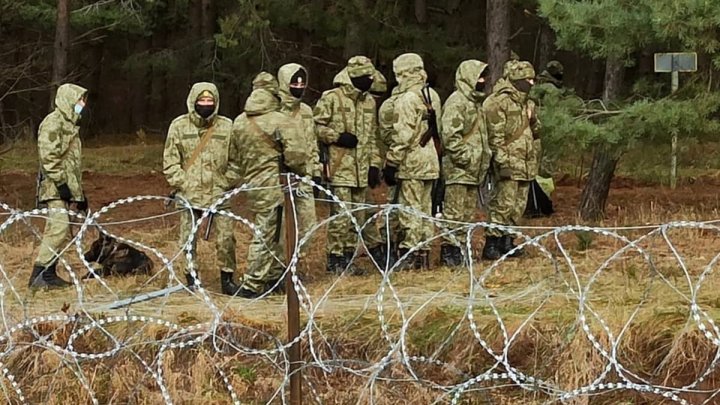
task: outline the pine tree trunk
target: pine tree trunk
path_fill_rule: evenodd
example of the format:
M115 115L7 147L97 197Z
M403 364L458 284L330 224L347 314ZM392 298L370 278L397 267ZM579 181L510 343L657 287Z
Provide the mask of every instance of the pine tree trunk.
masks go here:
M69 17L69 4L70 0L57 0L56 26L53 53L52 84L50 98L50 109L54 109L54 102L56 90L60 86L67 75L68 70L67 66L69 45L69 32L70 28Z
M555 48L555 37L554 30L544 21L541 23L538 42L537 57L535 61L535 68L538 73L542 72L545 68L548 62L553 59Z
M214 41L213 37L215 33L215 10L212 0L202 0L201 7L201 32L203 44L202 45L202 61L210 66L212 66L214 58Z
M587 183L583 190L579 210L582 219L588 221L598 221L604 217L606 204L610 189L610 185L619 159L618 154L605 145L598 145L594 152ZM603 100L606 104L619 98L622 90L624 75L624 65L622 59L609 57L606 62L605 80L603 96Z
M490 80L492 86L502 77L504 63L509 59L510 53L509 43L510 29L510 0L487 0L487 12L486 16L488 61L490 70Z

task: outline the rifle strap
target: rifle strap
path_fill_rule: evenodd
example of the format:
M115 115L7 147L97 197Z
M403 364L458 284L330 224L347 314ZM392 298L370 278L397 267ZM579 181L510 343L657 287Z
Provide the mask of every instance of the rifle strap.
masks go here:
M343 99L342 89L338 87L333 91L338 100L338 106L340 110L343 122L343 126L344 132L348 132L348 123L345 109ZM349 149L344 148L340 148L339 152L337 155L336 159L332 159L329 166L329 179L332 179L337 169L340 165L342 161L348 150Z
M249 117L248 120L251 127L256 136L260 137L265 143L279 153L283 153L277 141L272 138L271 135L264 131L260 127L256 122L254 117Z
M213 124L211 127L207 129L205 133L202 137L198 145L194 149L190 157L183 166L183 171L187 171L195 162L201 153L205 148L209 142L212 137L215 127Z

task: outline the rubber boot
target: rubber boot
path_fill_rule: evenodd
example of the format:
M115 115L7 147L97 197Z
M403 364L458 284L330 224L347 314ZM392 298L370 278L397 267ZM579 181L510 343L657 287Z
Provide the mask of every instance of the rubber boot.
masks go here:
M338 273L342 272L345 268L344 261L345 261L344 256L341 256L333 254L327 254L327 262L326 271L329 273Z
M461 250L459 247L451 245L443 244L441 247L441 265L448 267L456 267L461 265L463 261L462 256Z
M265 285L267 292L268 290L271 295L284 295L286 294L285 285L285 280L274 280L269 282Z
M385 246L381 244L374 247L368 249L368 253L374 261L381 269L384 268L387 261L387 258L385 250Z
M263 295L263 293L261 292L257 292L249 289L244 286L242 286L238 288L236 293L234 294L235 296L247 299L255 299Z
M54 262L46 267L40 266L34 266L29 285L30 288L37 289L41 288L52 289L65 288L73 285L59 277L56 273L56 266L57 262Z
M501 240L501 249L503 254L507 253L516 248L516 244L515 246L513 242L513 237L509 235L504 235ZM523 249L516 249L513 253L508 255L508 257L517 258L524 257L525 253Z
M364 274L364 271L354 263L355 250L354 249L350 250L346 250L344 253L343 258L344 259L342 269L339 271L347 271L351 275L360 275Z
M482 253L482 260L496 260L500 258L503 254L500 247L501 238L492 236L486 236L485 244Z
M198 282L197 284L197 279L189 273L185 273L186 283L187 288L193 291L197 290Z
M239 286L233 281L233 277L234 273L229 272L221 271L221 275L220 279L221 283L221 290L223 294L228 295L234 295L239 291Z

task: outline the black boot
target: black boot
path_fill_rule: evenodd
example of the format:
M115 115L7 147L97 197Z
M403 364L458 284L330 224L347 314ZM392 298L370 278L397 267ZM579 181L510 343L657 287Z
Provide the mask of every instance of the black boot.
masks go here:
M234 294L235 296L247 299L255 299L263 295L263 292L257 292L249 289L244 286L240 286L237 290L236 294Z
M416 252L415 269L420 270L430 270L430 251L420 251Z
M448 267L457 267L462 265L463 260L461 251L460 247L455 246L451 245L443 244L441 247L441 265Z
M191 291L195 291L197 289L198 283L198 279L193 276L189 273L185 273L186 283L187 288L191 290Z
M327 262L326 271L329 273L338 273L342 272L345 268L345 263L344 265L345 260L344 256L337 255L333 254L327 254Z
M513 237L509 235L504 235L501 240L501 249L503 254L507 253L516 248L516 244L515 246L513 242ZM508 257L517 258L524 257L525 253L523 249L516 249L513 253L508 255Z
M267 292L268 290L271 295L285 295L286 293L285 284L285 280L275 280L268 282L265 286Z
M399 248L397 253L398 259L397 259L399 263L396 267L396 271L403 271L413 269L415 264L415 253L408 255L409 249L405 248Z
M233 281L233 277L234 273L229 272L221 271L221 275L220 279L221 283L221 290L223 294L228 295L234 295L239 291L239 286Z
M486 236L486 239L482 254L482 260L496 260L500 258L503 254L500 247L501 239L500 237Z
M354 249L350 250L346 250L344 253L343 258L344 259L342 269L339 271L347 271L351 275L360 275L364 274L364 271L354 263L355 250Z
M65 288L71 286L72 284L60 278L56 273L56 266L57 262L54 262L46 267L35 265L29 283L29 287L34 289L45 288L50 289Z
M393 254L393 250L388 251L386 244L381 244L377 246L372 248L368 252L378 266L381 270L385 270L391 268L395 264L396 260L395 254Z

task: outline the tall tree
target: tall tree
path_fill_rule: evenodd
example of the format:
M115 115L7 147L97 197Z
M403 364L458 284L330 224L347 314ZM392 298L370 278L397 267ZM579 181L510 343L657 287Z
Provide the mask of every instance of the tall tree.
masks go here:
M502 77L503 67L505 63L510 57L510 48L509 44L511 24L510 23L510 0L487 0L486 24L487 34L487 55L490 72L490 80L492 85Z
M70 15L69 10L70 4L70 0L57 0L57 6L55 32L55 36L53 50L52 87L50 97L50 110L53 107L56 90L67 76L68 72L68 56L70 44Z

